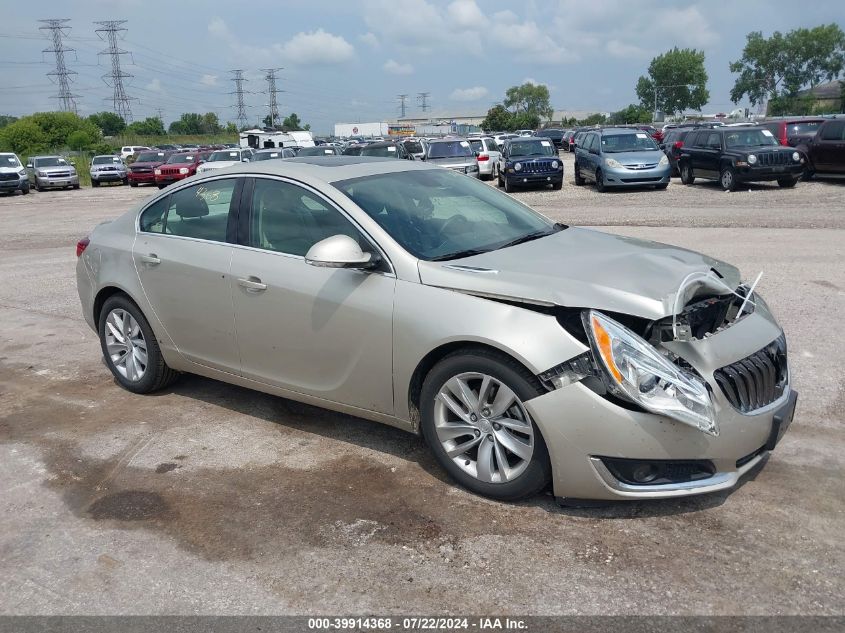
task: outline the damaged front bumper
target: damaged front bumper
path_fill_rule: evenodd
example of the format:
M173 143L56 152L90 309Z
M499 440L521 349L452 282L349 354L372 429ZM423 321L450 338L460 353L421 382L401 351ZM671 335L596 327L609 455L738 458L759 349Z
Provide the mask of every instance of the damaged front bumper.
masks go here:
M784 381L776 391L769 389L770 402L760 396L752 408L733 405L715 376L721 369L753 356L782 338L783 334L762 300L754 311L728 327L699 340L667 342L662 345L692 366L706 382L711 395L719 430L716 436L706 434L691 426L664 416L650 413L605 396L589 386L592 378L555 389L524 403L547 443L552 466L554 495L565 498L612 500L678 497L706 493L733 487L743 475L758 464L780 439L791 421L797 395L790 387L784 358ZM766 379L760 368L760 380Z

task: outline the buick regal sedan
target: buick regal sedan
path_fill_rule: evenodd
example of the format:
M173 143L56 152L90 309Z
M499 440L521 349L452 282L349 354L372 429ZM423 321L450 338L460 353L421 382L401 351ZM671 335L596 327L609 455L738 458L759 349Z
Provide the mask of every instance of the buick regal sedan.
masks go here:
M571 500L660 498L697 494L729 488L774 449L793 417L797 395L791 388L784 334L764 301L733 266L684 249L558 224L472 177L420 162L358 157L313 157L241 165L179 182L111 222L99 225L77 245L77 279L84 317L99 336L105 360L119 385L135 393L153 393L186 371L391 425L423 436L440 465L460 484L479 494L507 501L531 496L551 483L555 496Z

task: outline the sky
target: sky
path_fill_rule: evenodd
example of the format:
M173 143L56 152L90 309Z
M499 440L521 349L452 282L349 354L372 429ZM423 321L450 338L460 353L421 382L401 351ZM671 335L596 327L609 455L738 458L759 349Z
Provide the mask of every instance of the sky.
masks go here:
M480 114L502 99L507 88L527 80L548 85L555 110L610 112L637 101L634 85L653 57L675 46L703 49L711 99L703 112L728 112L735 107L728 98L734 79L727 65L740 57L747 33L758 29L765 34L835 22L845 27L845 0L816 0L801 4L779 0L685 2L656 0L299 0L44 0L31 3L17 2L0 25L0 114L19 115L57 108L56 88L48 76L56 62L38 19L68 18L66 67L76 73L72 87L80 115L112 109L112 90L100 77L111 70L109 55L97 54L107 47L95 32L95 20L126 20L120 42L122 71L134 75L124 82L134 120L162 114L166 125L183 112L215 112L222 121L236 120L231 69L244 69L247 111L250 121L257 122L268 113L267 84L260 69L277 67L278 102L282 116L294 111L317 132L330 133L335 122L381 121L398 117L398 94L407 94L406 115L422 116L417 95L427 91L430 113L460 115Z

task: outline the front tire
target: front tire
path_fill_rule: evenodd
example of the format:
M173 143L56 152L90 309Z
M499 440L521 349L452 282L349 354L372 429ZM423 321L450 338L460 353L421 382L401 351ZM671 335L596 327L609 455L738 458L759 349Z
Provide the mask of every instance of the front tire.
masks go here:
M720 184L723 190L732 192L735 191L738 185L734 169L730 166L726 166L721 170L720 177Z
M507 193L512 193L514 190L513 184L512 186L510 182L505 176L504 181L504 191Z
M582 186L586 183L580 172L580 168L576 162L573 169L574 173L574 184L577 186Z
M98 187L100 186L100 182L96 180L92 180L92 187Z
M799 179L797 178L783 178L777 180L778 185L782 188L793 188L797 183Z
M596 190L600 193L605 193L607 190L604 180L604 176L600 168L595 173Z
M30 188L29 184L27 184L21 188L21 191L22 195L26 195L30 193Z
M154 334L148 322L139 308L125 294L116 294L106 300L99 314L99 331L101 346L105 361L118 383L124 388L132 392L142 394L149 393L159 390L172 383L178 376L165 362Z
M505 356L483 350L472 351L466 350L451 354L436 364L424 381L421 396L421 430L437 461L459 484L475 493L496 499L510 501L532 496L546 486L551 477L551 468L547 449L539 430L528 414L523 403L543 392L536 378L522 366Z

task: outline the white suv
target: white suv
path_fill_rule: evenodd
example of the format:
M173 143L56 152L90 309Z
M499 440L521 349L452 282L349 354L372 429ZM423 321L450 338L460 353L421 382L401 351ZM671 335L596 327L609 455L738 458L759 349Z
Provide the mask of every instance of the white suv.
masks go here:
M151 148L144 146L125 146L121 148L120 155L124 160L138 152L143 151L147 151L151 149Z
M479 169L479 176L483 181L497 177L498 164L501 154L496 140L492 137L471 137L467 139L472 147L477 156L477 161Z

